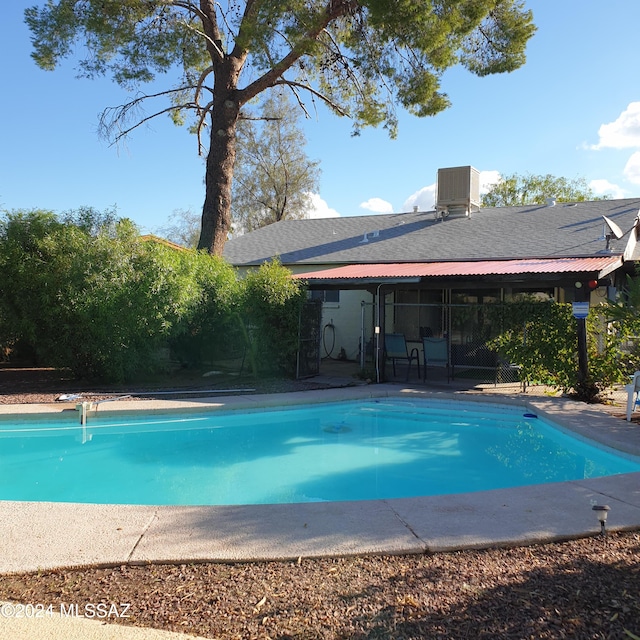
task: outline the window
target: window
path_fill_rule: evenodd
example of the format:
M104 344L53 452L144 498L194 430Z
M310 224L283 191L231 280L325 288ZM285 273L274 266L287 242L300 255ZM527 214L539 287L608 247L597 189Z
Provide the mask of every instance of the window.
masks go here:
M316 299L320 300L324 303L340 303L340 290L311 290L310 295L311 299Z

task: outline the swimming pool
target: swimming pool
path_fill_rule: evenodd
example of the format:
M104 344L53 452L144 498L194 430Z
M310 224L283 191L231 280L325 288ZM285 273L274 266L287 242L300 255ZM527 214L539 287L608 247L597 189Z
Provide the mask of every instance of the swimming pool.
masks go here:
M307 405L277 410L268 410L105 416L93 417L84 428L77 423L77 413L63 420L0 421L0 500L174 505L299 503L304 502L383 499L450 494L598 477L640 471L640 459L621 456L577 439L521 408L457 401L388 399Z

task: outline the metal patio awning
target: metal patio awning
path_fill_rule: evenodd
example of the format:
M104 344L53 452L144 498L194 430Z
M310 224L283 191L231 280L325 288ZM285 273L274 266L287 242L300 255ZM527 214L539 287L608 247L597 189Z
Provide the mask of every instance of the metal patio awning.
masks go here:
M597 273L597 278L603 278L624 264L622 256L608 256L573 258L543 258L477 261L427 262L414 263L377 263L348 265L303 273L294 274L295 278L306 280L311 284L319 284L324 281L329 284L352 283L350 284L419 282L424 278L476 277L483 276L588 273Z

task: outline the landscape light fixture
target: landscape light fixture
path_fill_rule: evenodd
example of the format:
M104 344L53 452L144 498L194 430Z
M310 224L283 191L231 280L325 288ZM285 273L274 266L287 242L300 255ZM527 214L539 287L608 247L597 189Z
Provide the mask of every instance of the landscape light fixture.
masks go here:
M606 535L606 530L605 528L608 515L610 508L608 505L593 505L592 509L595 513L598 520L600 522L601 528L600 534L602 536Z

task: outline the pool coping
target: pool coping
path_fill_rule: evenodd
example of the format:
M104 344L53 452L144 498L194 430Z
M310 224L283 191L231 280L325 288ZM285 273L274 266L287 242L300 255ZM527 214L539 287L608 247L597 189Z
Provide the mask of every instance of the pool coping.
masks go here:
M304 557L424 553L548 542L598 534L600 528L592 510L592 504L608 504L611 509L607 526L610 531L640 529L640 472L585 480L443 496L350 502L233 506L149 506L0 501L0 536L3 541L0 574L57 568L157 563L289 560ZM465 400L516 405L542 415L574 433L628 454L640 455L640 427L610 415L602 407L575 402L565 398L458 391L438 391L388 384L278 394L205 398L176 401L165 400L113 401L108 404L108 412L147 410L184 410L254 408L392 396ZM0 405L0 414L53 414L74 406L48 405Z

